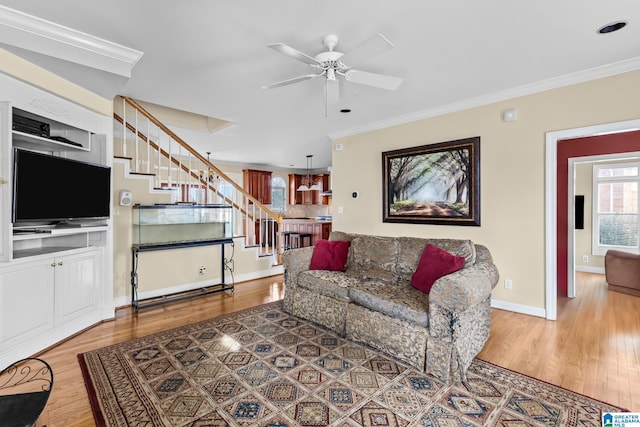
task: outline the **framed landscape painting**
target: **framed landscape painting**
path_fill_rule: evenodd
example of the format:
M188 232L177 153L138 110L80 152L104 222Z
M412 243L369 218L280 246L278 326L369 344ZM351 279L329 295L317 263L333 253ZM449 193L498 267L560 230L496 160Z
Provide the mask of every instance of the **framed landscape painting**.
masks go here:
M462 139L385 152L382 153L383 171L383 222L480 226L480 137Z

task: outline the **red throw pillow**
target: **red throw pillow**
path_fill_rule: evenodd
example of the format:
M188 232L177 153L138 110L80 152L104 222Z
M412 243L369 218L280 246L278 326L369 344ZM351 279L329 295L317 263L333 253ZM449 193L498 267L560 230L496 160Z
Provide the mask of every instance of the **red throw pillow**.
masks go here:
M411 279L411 284L416 288L428 294L434 282L441 277L459 270L464 267L465 261L464 257L454 255L432 244L428 244L423 251L417 267Z
M339 241L317 240L315 243L310 265L310 270L320 270L341 271L345 271L345 266L347 259L350 241Z

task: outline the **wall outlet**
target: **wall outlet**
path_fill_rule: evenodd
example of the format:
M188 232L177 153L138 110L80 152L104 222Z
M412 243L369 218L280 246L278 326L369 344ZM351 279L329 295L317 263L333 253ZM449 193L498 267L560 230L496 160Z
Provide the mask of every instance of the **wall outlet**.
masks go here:
M505 289L512 289L512 280L510 279L505 279L504 284Z
M200 266L198 270L198 271L200 275L204 275L206 272L206 267L202 266Z
M583 255L582 260L583 263L588 263L589 261L589 256L587 255Z

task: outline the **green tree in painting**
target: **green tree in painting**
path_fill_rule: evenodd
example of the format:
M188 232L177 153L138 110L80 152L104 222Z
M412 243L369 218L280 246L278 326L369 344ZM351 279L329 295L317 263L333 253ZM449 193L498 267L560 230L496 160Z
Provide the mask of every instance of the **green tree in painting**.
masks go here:
M398 215L466 216L469 212L470 180L469 162L470 151L468 147L432 153L391 158L389 164L389 183L388 200L392 215Z

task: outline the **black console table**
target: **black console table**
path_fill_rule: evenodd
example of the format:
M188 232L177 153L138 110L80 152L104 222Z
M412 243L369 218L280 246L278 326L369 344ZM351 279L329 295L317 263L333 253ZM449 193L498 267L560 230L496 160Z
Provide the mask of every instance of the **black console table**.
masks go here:
M233 275L231 284L227 284L225 280L225 271L228 270L233 273L234 267L233 263L234 247L234 243L232 238L221 238L212 240L154 244L132 245L131 296L132 294L132 306L137 312L139 309L157 305L228 290L234 291ZM140 299L138 297L138 277L137 270L139 253L143 252L172 249L199 247L200 246L215 246L221 246L221 282L219 283L196 289L171 293L159 296ZM232 252L229 259L225 258L225 245L231 245Z

